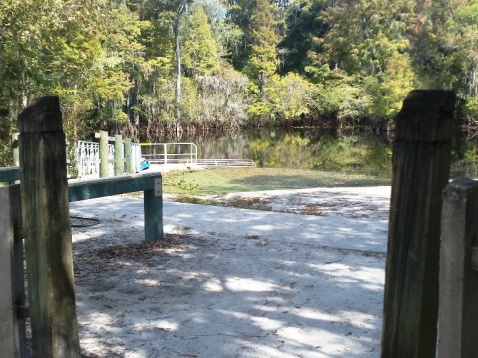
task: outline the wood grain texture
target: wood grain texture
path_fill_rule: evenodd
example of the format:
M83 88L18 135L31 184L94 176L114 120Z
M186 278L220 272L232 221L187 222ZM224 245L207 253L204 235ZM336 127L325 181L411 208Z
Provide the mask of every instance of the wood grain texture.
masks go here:
M0 351L2 356L16 358L24 357L25 351L25 321L23 317L18 317L17 312L17 305L21 306L25 305L25 296L23 262L23 240L21 226L20 197L19 185L14 185L0 188L0 205L3 209L0 212L0 282L2 282L2 288L0 292Z
M20 138L21 196L22 214L24 221L30 312L32 331L32 346L36 357L75 358L80 356L76 314L72 250L72 240L69 214L68 189L66 163L65 135L62 130L62 120L58 98L47 97L36 100L19 116Z
M396 357L419 358L435 357L438 307L438 269L442 192L448 182L451 150L450 142L453 134L453 112L455 97L454 92L444 91L412 91L405 100L401 111L396 119L395 140L393 146L393 162L392 189L389 226L382 341L382 357Z
M100 178L105 178L109 176L109 164L108 158L109 160L108 151L108 132L104 131L100 131L99 149L100 167Z
M454 181L448 185L444 193L444 201L442 213L442 228L440 258L440 285L438 358L473 358L478 357L478 274L473 267L473 254L478 247L478 181L462 178Z

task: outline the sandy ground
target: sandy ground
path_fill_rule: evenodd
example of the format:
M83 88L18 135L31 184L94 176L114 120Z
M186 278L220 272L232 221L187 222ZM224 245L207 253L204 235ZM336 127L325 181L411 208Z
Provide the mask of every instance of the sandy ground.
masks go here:
M143 204L141 199L118 196L71 203L73 231L77 307L82 351L85 357L331 357L380 357L384 272L390 187L367 187L263 192L217 196L212 199L225 204L245 201L258 210L176 203L165 197L164 208L165 240L152 243L143 243Z

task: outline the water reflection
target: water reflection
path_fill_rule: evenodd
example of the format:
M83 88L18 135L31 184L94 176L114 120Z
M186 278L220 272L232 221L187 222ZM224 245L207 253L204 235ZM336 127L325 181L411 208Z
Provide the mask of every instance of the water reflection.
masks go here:
M460 133L453 139L452 147L451 178L464 177L475 179L478 178L478 138L475 133Z
M301 129L287 130L278 128L263 130L248 130L226 134L210 132L203 135L184 134L182 138L149 138L149 142L193 142L198 146L198 158L253 159L258 167L295 168L342 172L348 174L360 174L376 176L382 178L390 178L392 165L392 138L386 135L366 132L354 132L337 134L336 132L318 129ZM453 140L452 147L452 155L451 178L463 176L474 178L478 178L478 144L476 138L463 134Z

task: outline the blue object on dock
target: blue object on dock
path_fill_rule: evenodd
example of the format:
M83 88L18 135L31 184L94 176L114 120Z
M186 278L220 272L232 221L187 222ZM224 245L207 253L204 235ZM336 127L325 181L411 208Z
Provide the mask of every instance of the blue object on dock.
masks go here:
M148 160L144 159L143 159L140 164L141 164L140 167L140 171L145 170L150 168L150 162Z

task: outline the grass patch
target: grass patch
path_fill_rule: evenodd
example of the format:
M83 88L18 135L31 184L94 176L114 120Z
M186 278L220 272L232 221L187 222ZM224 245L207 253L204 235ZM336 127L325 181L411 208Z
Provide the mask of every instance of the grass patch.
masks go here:
M174 228L175 230L180 232L184 231L188 231L192 229L191 227L187 226L175 226Z
M346 187L390 185L390 179L386 179L364 175L348 174L336 172L327 172L315 170L269 168L251 168L220 168L207 170L187 172L171 172L163 173L163 192L171 194L188 194L201 195L218 194L279 189L298 189L318 187Z
M258 235L249 235L245 237L247 238L245 239L259 240L260 238L260 236Z
M175 200L177 202L189 203L193 204L206 205L220 206L221 204L220 202L210 199L206 199L196 196L189 195L185 194L186 195L181 195L176 197Z
M248 209L252 209L266 211L271 211L272 209L270 206L264 205L264 201L257 197L255 198L236 198L225 201L221 200L202 197L199 195L196 196L187 194L181 194L175 197L174 201L178 202L196 204L203 205L220 206L241 208Z

